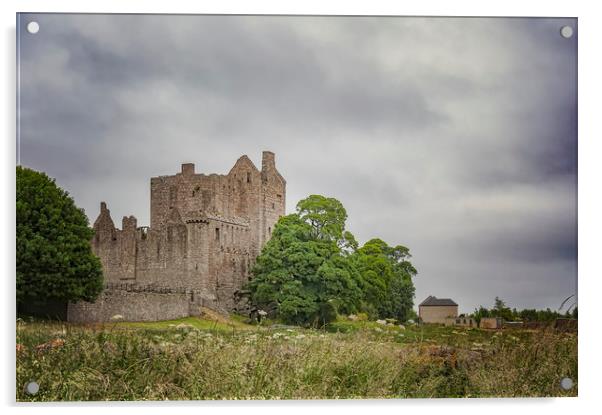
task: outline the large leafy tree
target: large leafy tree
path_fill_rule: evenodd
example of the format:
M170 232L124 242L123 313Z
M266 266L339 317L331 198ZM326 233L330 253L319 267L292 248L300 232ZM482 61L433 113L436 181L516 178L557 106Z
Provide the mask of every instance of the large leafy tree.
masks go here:
M343 253L349 253L357 248L357 243L352 233L345 230L345 225L347 218L347 213L341 202L334 198L329 198L319 195L311 195L297 203L297 214L301 220L310 226L309 231L309 235L313 240L331 241L336 243Z
M350 256L350 260L361 276L360 284L363 294L363 307L372 317L387 318L394 318L404 321L410 316L413 305L414 289L412 278L418 273L409 260L411 256L408 249L400 245L391 247L380 239L372 239Z
M16 232L17 304L29 301L44 304L50 300L61 301L94 300L102 289L103 280L100 260L92 253L90 242L94 232L88 225L88 220L82 209L78 208L68 193L56 185L54 180L43 173L19 166L16 170Z
M295 324L323 324L335 318L337 313L367 312L373 317L407 319L412 311L414 292L412 279L417 272L409 261L409 250L402 246L391 247L379 239L373 239L360 248L352 234L344 229L347 215L343 206L338 200L318 195L313 195L297 203L297 212L281 218L275 227L272 237L262 251L253 270L254 278L249 284L252 302L287 322Z
M337 312L347 313L356 311L362 294L356 283L359 279L359 274L344 257L342 247L352 245L354 241L351 234L345 231L345 220L347 216L343 206L336 200L314 195L298 203L297 213L282 217L275 226L272 237L262 251L253 270L254 278L249 284L252 300L256 305L269 310L285 322L306 325L310 324L319 325L327 323L335 318Z

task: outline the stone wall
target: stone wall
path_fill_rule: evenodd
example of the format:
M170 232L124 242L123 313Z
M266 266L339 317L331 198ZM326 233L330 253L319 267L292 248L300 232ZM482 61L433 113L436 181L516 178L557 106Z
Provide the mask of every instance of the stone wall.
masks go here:
M502 328L503 320L502 318L498 317L483 317L480 321L479 327L481 328L488 329L495 329Z
M151 321L175 319L189 316L191 303L189 293L166 290L164 292L120 289L109 288L104 291L94 303L82 302L68 304L67 321L79 323L108 322L114 315L121 315L125 321Z
M447 319L451 317L456 318L458 315L458 305L454 306L419 306L419 316L421 320L425 323L432 323L445 324Z

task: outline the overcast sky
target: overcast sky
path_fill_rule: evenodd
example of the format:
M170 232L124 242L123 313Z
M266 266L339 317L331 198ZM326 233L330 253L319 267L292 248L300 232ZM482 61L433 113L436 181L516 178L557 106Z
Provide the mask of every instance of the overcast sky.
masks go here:
M576 181L577 173L576 19L568 19L166 16L47 15L21 15L20 42L20 158L23 165L46 172L73 196L93 223L99 212L99 201L106 201L116 224L121 227L121 216L134 214L140 225L149 225L149 177L177 173L182 162L195 162L197 172L226 174L240 155L247 154L260 169L262 149L275 152L277 167L287 181L287 212L293 212L297 201L313 193L338 198L348 210L348 228L361 243L375 237L409 247L419 273L415 280L417 304L430 294L454 299L466 313L481 304L490 307L496 294L514 308L558 308L562 300L576 291L577 243ZM575 35L568 40L559 35L562 25L572 25ZM32 36L24 27L31 20L39 21L40 31Z

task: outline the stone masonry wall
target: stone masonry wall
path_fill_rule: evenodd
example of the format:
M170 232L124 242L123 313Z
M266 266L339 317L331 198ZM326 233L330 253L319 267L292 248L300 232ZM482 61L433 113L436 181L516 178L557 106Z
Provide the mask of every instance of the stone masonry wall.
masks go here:
M132 291L116 289L106 289L94 303L86 302L71 303L68 305L67 320L71 322L81 323L102 322L109 322L114 315L121 315L125 321L150 321L174 319L190 316L190 295L183 292L156 292Z
M454 318L458 316L458 306L419 306L419 316L423 322L428 323L434 323L445 324L447 318L452 317Z

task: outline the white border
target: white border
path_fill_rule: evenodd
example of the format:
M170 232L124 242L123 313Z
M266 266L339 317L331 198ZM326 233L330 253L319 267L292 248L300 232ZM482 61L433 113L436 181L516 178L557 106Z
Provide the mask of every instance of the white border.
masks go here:
M5 63L2 67L3 95L0 114L5 131L1 156L2 201L0 205L1 228L0 263L4 265L3 286L3 339L2 344L3 371L0 381L1 401L8 413L41 410L49 414L81 413L84 409L88 414L107 413L106 404L93 403L85 405L57 404L42 406L14 406L14 317L15 222L14 203L15 123L15 12L26 12L196 13L245 14L445 15L466 16L566 16L579 18L579 303L580 313L579 354L579 399L516 399L368 401L234 402L172 402L167 406L160 403L136 404L108 404L111 411L144 413L228 411L235 412L304 414L308 412L344 411L348 413L364 413L374 405L379 412L461 413L494 414L528 410L549 413L582 413L594 408L602 395L598 390L602 368L600 352L602 328L597 320L601 294L600 251L602 200L600 195L602 162L600 118L600 75L602 71L600 48L602 22L594 7L596 2L550 1L527 2L511 0L491 2L461 0L408 2L371 0L301 1L233 1L189 2L176 0L160 1L128 1L124 0L92 1L56 0L51 2L40 0L0 1L3 31L2 54Z

